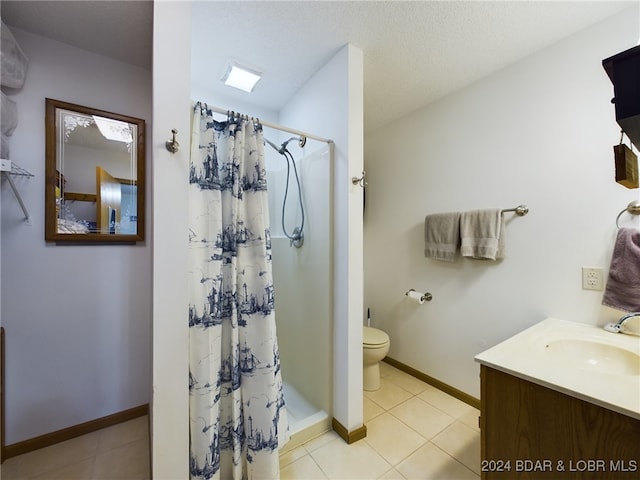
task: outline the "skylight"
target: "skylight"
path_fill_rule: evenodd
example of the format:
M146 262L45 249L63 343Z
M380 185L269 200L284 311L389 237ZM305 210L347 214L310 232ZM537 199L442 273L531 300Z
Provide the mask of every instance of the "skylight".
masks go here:
M109 119L94 115L93 118L101 134L107 139L121 142L129 144L133 141L130 125L126 122Z

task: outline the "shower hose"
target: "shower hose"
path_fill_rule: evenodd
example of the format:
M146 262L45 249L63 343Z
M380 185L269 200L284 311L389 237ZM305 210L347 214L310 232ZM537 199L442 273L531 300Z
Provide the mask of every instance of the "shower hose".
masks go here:
M303 240L303 231L305 216L300 181L299 177L293 156L285 147L279 152L283 155L287 161L287 172L285 189L282 210L282 226L284 234L290 241L290 243L298 248L302 246ZM301 222L300 227L296 226L291 235L287 232L285 224L285 211L288 195L291 168L293 168L297 186L299 203L301 211Z

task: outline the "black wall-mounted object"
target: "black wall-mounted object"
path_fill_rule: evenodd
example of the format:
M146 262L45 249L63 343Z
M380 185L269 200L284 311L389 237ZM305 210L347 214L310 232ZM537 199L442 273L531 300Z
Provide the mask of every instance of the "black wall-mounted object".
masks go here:
M640 150L640 44L608 58L602 61L605 70L614 86L614 97L611 102L615 105L616 120L633 144Z

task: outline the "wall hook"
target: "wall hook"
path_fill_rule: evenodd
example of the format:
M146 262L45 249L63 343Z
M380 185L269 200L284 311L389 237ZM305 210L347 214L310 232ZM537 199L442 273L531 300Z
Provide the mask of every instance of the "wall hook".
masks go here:
M178 132L175 128L171 130L172 134L172 139L168 140L165 145L168 151L172 153L177 153L180 147L180 146L177 140L176 141L176 136Z
M352 177L351 181L353 185L358 185L364 188L367 184L366 179L365 181L366 172L364 171L363 170L362 175L360 178L356 177Z

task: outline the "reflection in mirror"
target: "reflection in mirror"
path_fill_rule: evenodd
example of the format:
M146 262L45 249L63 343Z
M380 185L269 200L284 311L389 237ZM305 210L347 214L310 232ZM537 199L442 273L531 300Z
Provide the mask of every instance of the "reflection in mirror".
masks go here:
M51 241L111 242L128 242L144 240L144 120L54 100L46 99L46 173L47 177L45 223L45 239Z

